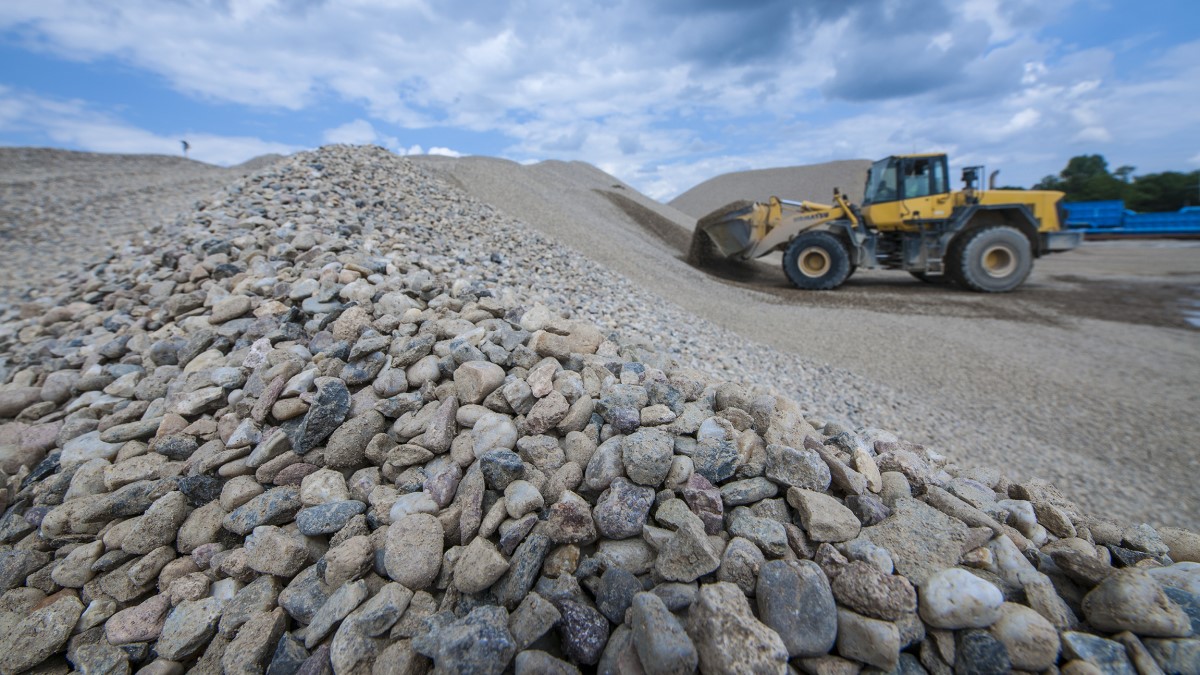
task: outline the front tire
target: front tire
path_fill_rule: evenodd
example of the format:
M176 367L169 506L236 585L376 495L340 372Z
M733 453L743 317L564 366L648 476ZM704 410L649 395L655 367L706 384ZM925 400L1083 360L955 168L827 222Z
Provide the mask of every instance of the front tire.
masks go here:
M991 226L969 233L956 250L956 254L951 262L955 280L970 289L979 292L999 293L1012 291L1025 281L1032 269L1033 259L1029 240L1019 231L1014 228L1005 226Z
M827 232L818 231L801 234L792 240L785 252L783 259L783 271L794 286L804 290L830 290L838 287L849 277L851 266L849 253L844 244L835 236Z

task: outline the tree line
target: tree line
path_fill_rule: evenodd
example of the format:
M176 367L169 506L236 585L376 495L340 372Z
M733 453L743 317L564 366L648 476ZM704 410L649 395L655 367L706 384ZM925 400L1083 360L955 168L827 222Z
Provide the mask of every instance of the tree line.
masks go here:
M1058 175L1047 176L1032 187L1037 190L1056 190L1066 193L1065 201L1125 200L1126 208L1141 212L1169 212L1200 204L1200 170L1187 173L1171 171L1134 176L1135 167L1124 165L1110 171L1106 160L1101 154L1073 156Z

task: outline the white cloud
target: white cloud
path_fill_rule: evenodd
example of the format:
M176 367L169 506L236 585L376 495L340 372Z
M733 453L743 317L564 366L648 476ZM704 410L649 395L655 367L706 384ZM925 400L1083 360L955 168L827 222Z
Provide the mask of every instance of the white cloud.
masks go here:
M319 133L311 142L378 143L400 154L462 154L436 132L445 128L480 133L512 159L547 158L588 160L657 197L670 197L717 172L944 148L962 163L1005 164L1006 180L1027 183L1059 169L1071 154L1105 151L1141 167L1187 160L1176 139L1200 137L1200 121L1182 112L1199 106L1200 47L1181 45L1130 81L1115 76L1116 48L1076 50L1046 32L1077 4L1071 0L873 0L808 3L774 0L751 3L613 0L605 3L362 0L289 2L281 0L226 0L202 4L139 0L10 0L0 4L0 29L32 48L79 61L111 60L156 76L176 90L198 98L281 115L334 103L353 109L346 122ZM99 147L154 147L177 152L177 139L134 128L83 103L44 98L30 109L0 98L0 126L28 126L60 142ZM222 157L269 144L261 139L235 138L227 144L192 133L197 157L205 144ZM407 135L421 129L424 148Z
M142 154L180 154L182 139L190 144L188 156L199 161L226 166L240 163L263 154L289 154L303 148L292 145L268 141L254 137L221 135L183 130L169 135L160 134L136 127L105 113L94 110L82 101L53 99L0 87L0 133L18 132L47 138L58 144L96 152Z
M374 143L378 140L379 136L374 127L368 120L357 119L337 127L325 131L323 135L325 142L337 144L367 144Z

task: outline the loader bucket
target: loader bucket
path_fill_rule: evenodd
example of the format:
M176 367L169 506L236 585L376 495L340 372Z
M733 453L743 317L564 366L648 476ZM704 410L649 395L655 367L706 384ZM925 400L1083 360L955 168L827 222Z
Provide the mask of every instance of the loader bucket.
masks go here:
M689 254L689 262L700 264L711 258L744 258L755 243L755 220L764 218L764 207L754 202L746 201L738 201L727 205L703 217L697 222Z

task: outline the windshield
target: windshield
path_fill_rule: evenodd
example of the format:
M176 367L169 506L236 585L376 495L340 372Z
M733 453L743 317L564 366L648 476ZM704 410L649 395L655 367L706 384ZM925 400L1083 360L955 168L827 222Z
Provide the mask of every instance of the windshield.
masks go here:
M864 199L865 204L892 201L899 199L898 190L896 158L888 158L874 163L869 172Z

